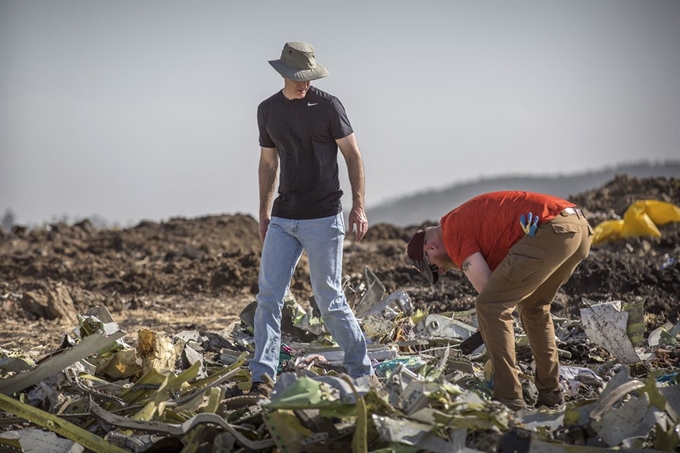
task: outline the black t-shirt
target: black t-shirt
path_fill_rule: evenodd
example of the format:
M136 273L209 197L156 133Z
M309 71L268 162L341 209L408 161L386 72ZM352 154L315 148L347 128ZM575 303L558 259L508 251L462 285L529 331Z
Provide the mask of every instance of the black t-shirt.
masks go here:
M305 98L289 100L280 91L259 104L257 113L260 147L277 148L280 162L280 169L278 195L273 204L272 215L292 219L312 219L332 216L338 214L342 209L340 200L343 193L340 189L338 173L338 148L335 141L354 133L344 108L339 99L314 87L310 86Z

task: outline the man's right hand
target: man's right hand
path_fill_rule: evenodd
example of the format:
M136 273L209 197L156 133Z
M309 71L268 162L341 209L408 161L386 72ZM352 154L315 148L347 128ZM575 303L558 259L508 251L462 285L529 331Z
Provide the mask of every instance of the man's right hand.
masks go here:
M270 222L270 218L267 217L260 220L259 225L259 235L262 242L264 243L265 238L268 227Z
M355 238L356 242L360 242L365 235L367 231L368 227L368 222L363 206L353 206L348 218L350 232L356 230L356 236Z

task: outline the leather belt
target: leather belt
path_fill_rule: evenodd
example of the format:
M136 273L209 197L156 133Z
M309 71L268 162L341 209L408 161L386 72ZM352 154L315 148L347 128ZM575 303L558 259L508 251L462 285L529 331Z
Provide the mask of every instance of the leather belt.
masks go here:
M585 217L582 211L577 207L567 207L561 212L565 215L576 215L580 216Z

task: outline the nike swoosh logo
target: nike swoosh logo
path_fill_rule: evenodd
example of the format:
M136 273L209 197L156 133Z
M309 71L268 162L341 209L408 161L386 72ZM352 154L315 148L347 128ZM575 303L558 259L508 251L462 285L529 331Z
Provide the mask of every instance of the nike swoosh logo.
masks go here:
M317 103L309 103L309 101L307 105L310 106L314 106L319 104Z

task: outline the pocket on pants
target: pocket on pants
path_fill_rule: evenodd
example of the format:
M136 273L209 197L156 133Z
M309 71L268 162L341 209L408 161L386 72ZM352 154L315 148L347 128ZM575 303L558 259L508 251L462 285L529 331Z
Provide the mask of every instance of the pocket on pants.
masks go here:
M335 227L341 237L344 237L346 233L345 228L345 224L344 215L341 213L336 216L336 220L334 224L334 229Z
M561 234L576 233L580 232L581 226L576 224L564 223L551 223L551 227L556 234Z
M529 279L541 270L546 255L546 251L540 248L524 244L519 245L516 249L511 251L512 255L512 264L508 278L510 282L522 282Z
M579 233L583 225L564 223L549 223L555 233L558 234ZM586 221L585 225L587 228L588 234L588 238L594 234L592 229L590 225Z

